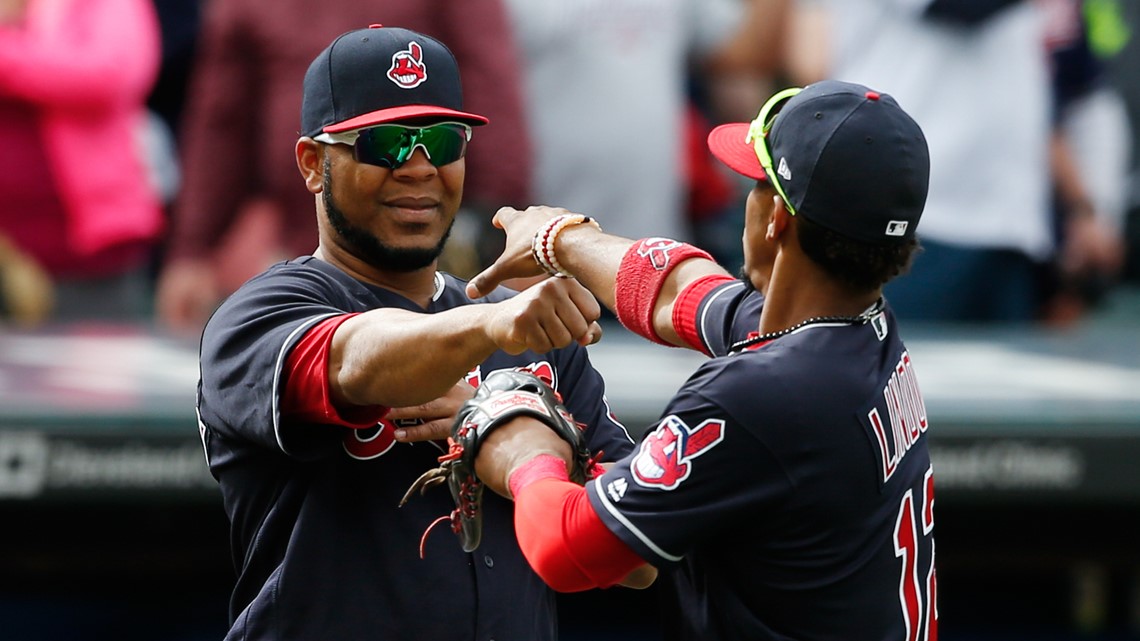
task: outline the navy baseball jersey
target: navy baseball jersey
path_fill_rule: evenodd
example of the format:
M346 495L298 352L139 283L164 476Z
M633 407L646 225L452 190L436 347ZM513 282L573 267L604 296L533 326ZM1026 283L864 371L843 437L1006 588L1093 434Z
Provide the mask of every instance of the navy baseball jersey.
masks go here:
M309 327L334 315L389 306L424 312L401 295L358 281L319 259L304 257L276 265L250 281L223 303L208 323L202 338L198 409L201 433L211 473L218 480L231 526L231 545L238 576L230 603L232 627L227 639L257 640L386 639L507 641L557 638L554 595L530 569L514 539L511 503L487 491L482 545L474 554L465 554L446 524L427 536L424 558L419 555L420 537L436 518L450 513L454 506L446 489L436 489L398 508L403 493L422 472L437 466L441 448L433 442L402 444L392 440L393 426L383 421L374 429L283 422L278 409L287 354ZM585 349L574 345L548 353L494 354L468 375L471 385L498 368L526 367L553 380L575 418L587 425L588 447L609 459L623 456L634 447L624 428L612 417L605 402L603 380L590 364ZM437 273L437 290L427 312L432 313L471 303L460 279ZM337 600L321 591L328 585L345 586ZM501 288L483 301L500 301L512 293Z
M642 557L662 570L659 580L666 583L663 628L670 639L796 640L869 638L904 641L936 638L932 473L926 440L927 420L912 363L888 307L867 315L865 323L817 322L764 343L735 346L757 328L762 296L737 282L720 285L703 298L695 331L713 358L699 368L672 399L659 422L635 451L586 488L590 502L607 526Z

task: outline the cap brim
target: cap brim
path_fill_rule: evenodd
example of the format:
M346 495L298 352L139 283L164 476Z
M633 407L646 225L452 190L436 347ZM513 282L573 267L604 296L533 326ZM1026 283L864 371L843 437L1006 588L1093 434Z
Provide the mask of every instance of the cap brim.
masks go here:
M749 127L749 123L730 123L717 126L708 134L707 143L709 149L714 156L734 171L745 176L758 180L766 180L766 175L760 164L752 145L746 142Z
M337 133L370 126L406 120L425 118L438 118L458 121L474 126L486 125L490 121L485 117L472 113L459 111L432 105L403 105L401 106L378 110L324 127L322 131L328 133Z

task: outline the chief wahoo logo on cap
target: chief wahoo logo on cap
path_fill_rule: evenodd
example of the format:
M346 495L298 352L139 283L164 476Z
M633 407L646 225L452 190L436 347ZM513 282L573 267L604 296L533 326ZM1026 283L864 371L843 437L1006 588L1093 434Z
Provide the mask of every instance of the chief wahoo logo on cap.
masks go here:
M411 41L407 50L395 52L392 57L392 65L387 73L387 77L400 87L406 89L413 89L427 80L427 70L422 61L422 48L416 41Z

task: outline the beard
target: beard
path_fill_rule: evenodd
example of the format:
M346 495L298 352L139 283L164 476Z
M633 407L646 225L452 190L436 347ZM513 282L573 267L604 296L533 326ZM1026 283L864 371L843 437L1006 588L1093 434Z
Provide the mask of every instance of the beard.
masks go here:
M432 265L440 256L449 237L454 223L454 219L437 244L430 248L401 248L389 246L365 229L353 225L335 203L332 195L331 164L327 155L323 164L323 186L322 197L327 217L331 226L341 237L350 249L351 253L377 269L398 272L412 272Z

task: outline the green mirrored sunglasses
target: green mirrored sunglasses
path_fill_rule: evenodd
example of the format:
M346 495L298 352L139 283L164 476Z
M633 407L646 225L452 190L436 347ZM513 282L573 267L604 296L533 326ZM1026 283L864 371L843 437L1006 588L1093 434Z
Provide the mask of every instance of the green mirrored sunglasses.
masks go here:
M470 126L456 122L445 122L423 127L416 127L394 124L382 124L362 129L339 133L322 133L313 138L318 142L349 145L353 147L355 159L359 162L391 169L399 168L409 160L417 147L422 148L433 166L440 167L455 162L464 156L472 131Z

